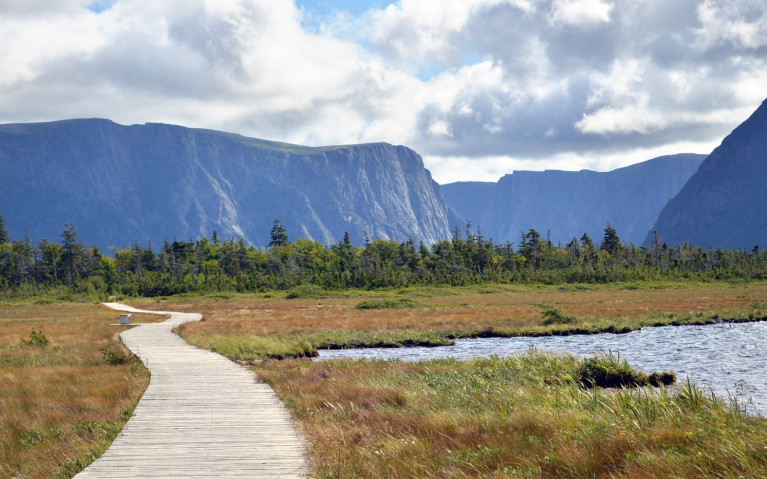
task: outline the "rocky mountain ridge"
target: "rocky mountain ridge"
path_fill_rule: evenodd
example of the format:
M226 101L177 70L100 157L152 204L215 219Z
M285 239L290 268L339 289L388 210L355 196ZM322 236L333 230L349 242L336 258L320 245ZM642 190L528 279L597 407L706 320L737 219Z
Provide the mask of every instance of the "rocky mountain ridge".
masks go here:
M484 236L498 242L519 242L522 233L534 228L554 242L565 243L585 233L598 242L608 221L613 226L624 241L641 244L660 211L669 199L675 195L695 172L706 155L680 154L657 158L607 172L582 171L516 171L503 177L497 183L475 182L463 182L441 185L448 206L462 219L471 221L473 227L479 227Z
M715 247L753 249L755 245L767 246L767 217L764 210L767 199L767 105L767 99L751 116L728 135L722 142L702 163L697 171L674 198L664 207L652 229L657 231L659 240L674 247L678 243L690 243L706 248ZM652 242L652 231L645 238L645 244Z
M65 222L73 223L82 241L105 248L161 242L165 239L196 239L216 231L220 238L241 238L248 244L266 246L273 218L281 219L291 240L299 236L329 244L341 241L347 230L353 242L361 244L366 233L372 238L404 240L410 237L429 244L449 236L448 213L438 185L433 181L420 156L406 147L382 143L314 148L255 139L223 132L152 123L126 126L98 118L41 123L0 125L0 167L4 173L0 182L0 212L12 237L57 240Z
M430 243L451 238L454 227L463 230L466 220L496 242L519 242L521 234L532 228L562 244L585 233L598 242L608 221L626 243L648 244L655 228L662 242L745 248L767 242L767 221L760 210L767 200L767 191L762 184L767 176L767 101L747 121L733 131L711 155L682 154L658 158L608 172L580 171L516 171L495 182L462 182L437 186L419 155L406 147L381 143L319 147L308 147L245 137L236 134L155 123L125 126L101 119L64 120L56 122L0 125L0 212L13 239L57 240L66 222L73 222L82 241L105 248L199 238L217 232L219 238L233 237L258 246L267 245L273 218L281 219L291 240L299 236L329 244L341 241L347 230L354 244L363 244L366 237Z

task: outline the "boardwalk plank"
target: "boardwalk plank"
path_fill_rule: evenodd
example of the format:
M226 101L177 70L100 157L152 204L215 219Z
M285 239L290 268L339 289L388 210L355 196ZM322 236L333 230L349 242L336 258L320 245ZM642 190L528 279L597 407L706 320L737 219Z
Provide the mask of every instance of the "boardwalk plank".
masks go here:
M184 322L200 320L202 315L189 313L161 313L138 310L124 305L108 303L109 307L120 311L171 314L171 318L164 322L134 327L121 333L120 338L142 361L152 374L149 386L126 426L104 455L75 477L79 479L104 478L253 478L304 478L307 474L304 442L296 430L285 408L268 385L257 382L252 372L215 353L195 348L173 333L173 329Z

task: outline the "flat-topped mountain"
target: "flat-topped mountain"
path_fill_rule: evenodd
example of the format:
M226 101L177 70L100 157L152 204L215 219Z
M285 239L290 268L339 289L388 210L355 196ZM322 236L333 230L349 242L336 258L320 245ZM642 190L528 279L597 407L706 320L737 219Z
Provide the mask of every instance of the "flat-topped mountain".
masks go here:
M448 212L438 185L433 181L420 156L406 147L382 143L314 148L255 139L228 133L161 124L123 126L100 118L39 123L0 125L0 212L13 239L22 239L26 232L34 241L43 238L57 241L66 221L74 224L81 241L105 247L152 243L158 247L164 238L184 240L211 235L215 229L220 238L236 237L255 245L266 246L274 217L281 220L291 240L299 236L328 244L340 241L348 230L353 243L362 244L365 232L372 238L404 240L410 237L430 243L449 237Z
M608 172L582 171L516 171L501 178L497 183L463 182L441 185L447 203L462 219L471 221L473 226L481 228L482 235L497 242L509 241L519 243L522 232L535 228L545 237L549 232L552 241L564 244L574 237L579 237L585 232L598 243L608 222L613 226L624 241L641 244L657 216L668 200L676 195L704 159L706 155L681 154L661 157Z
M745 248L750 250L756 245L767 246L767 215L764 210L767 203L767 109L767 99L755 112L729 135L722 142L702 163L697 172L661 212L653 229L657 231L659 240L673 246L677 243L692 243L702 247ZM651 242L651 232L646 239L646 243Z

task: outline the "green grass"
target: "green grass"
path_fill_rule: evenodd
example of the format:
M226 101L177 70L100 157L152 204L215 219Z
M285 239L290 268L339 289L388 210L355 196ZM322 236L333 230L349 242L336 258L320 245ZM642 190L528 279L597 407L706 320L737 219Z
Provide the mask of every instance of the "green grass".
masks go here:
M448 332L447 337L453 339L483 337L511 337L528 336L532 337L562 335L594 334L603 333L627 333L646 327L694 325L705 325L723 323L737 323L767 320L767 315L755 313L754 311L734 310L725 312L707 313L701 312L679 313L657 313L626 318L622 317L585 317L577 319L568 319L557 321L542 321L542 325L512 328L497 327L482 329L467 329Z
M583 387L619 388L649 386L673 385L677 382L674 372L654 372L649 375L642 371L631 368L626 359L622 359L619 354L608 351L601 355L588 358L582 360L578 369L578 383Z
M116 322L118 313L93 304L52 303L16 301L0 305L0 479L23 478L70 478L106 450L125 424L149 381L149 373L137 358L120 345L117 335L121 330L108 325Z
M355 309L361 310L378 309L408 309L420 307L424 307L426 305L407 298L400 298L398 299L366 300L355 305Z
M536 306L542 310L542 325L547 326L555 324L569 324L576 323L577 319L575 316L563 314L556 308L552 306L544 304L537 304Z
M267 358L276 359L317 356L316 348L308 342L298 337L266 337L253 335L239 336L217 335L207 335L200 338L187 338L194 341L194 344L214 351L234 361L243 361L258 360Z
M226 304L201 302L196 305L205 308L206 321L182 328L183 337L203 347L213 341L224 354L247 362L276 389L308 438L313 477L424 477L541 478L767 477L767 425L763 418L748 416L740 404L715 398L686 383L674 388L629 387L641 384L658 384L674 379L661 373L648 374L631 369L624 359L609 355L585 360L534 351L510 358L489 358L470 361L440 360L418 363L340 360L313 363L305 359L268 360L272 357L304 356L320 347L394 346L424 341L437 344L464 337L583 334L603 332L626 332L648 326L754 321L764 316L764 286L653 284L612 285L488 285L459 288L404 288L371 292L347 291L320 300L284 300L279 297ZM424 304L423 309L354 308L361 300L387 306L400 298ZM554 318L572 316L574 320L545 323L537 304L548 305ZM597 384L628 386L621 389L604 389Z
M364 331L346 330L344 331L326 331L322 332L264 336L250 335L223 335L219 334L187 335L186 339L199 347L210 349L236 361L246 361L266 359L279 359L309 357L317 356L317 349L344 349L382 347L445 346L455 344L452 340L431 331Z
M439 360L416 363L342 360L313 363L299 360L261 362L255 369L278 391L308 438L314 477L329 478L441 477L520 478L561 477L575 478L738 477L767 477L767 424L763 418L749 416L725 401L712 398L686 383L677 394L671 389L642 388L611 390L584 388L578 378L583 363L571 356L534 351L508 358L488 358L469 361Z
M686 313L680 314L668 313L647 315L618 321L612 318L586 318L573 323L568 321L514 328L495 327L474 329L425 330L421 329L367 330L349 330L321 331L314 333L282 333L266 335L197 334L185 333L184 338L199 347L212 349L233 360L276 359L310 357L317 356L317 349L335 349L428 346L446 346L454 344L455 339L490 337L532 337L608 333L626 333L646 327L673 325L703 325L724 322L746 322L764 319L761 315L757 316L748 311L733 311L726 313Z

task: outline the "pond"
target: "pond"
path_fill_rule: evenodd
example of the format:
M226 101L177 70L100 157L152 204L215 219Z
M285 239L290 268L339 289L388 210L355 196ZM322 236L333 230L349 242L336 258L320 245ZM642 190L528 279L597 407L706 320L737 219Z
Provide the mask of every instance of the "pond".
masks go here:
M626 334L609 334L537 337L457 339L454 346L434 347L352 349L346 350L320 350L318 360L345 358L373 358L415 361L451 357L458 359L468 359L476 357L505 356L527 351L530 347L557 352L567 351L579 357L592 356L608 350L618 353L633 366L648 372L671 370L675 372L679 383L686 381L687 377L703 391L712 391L719 397L733 396L741 406L765 416L767 412L767 321L735 324L725 323L702 326L677 326L649 327Z

